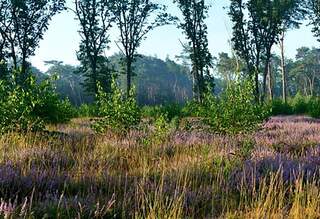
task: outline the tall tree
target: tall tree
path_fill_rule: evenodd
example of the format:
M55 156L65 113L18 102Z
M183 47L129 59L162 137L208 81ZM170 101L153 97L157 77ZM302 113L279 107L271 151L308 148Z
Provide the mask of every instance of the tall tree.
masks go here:
M244 60L247 68L247 73L250 79L254 80L254 93L256 101L259 101L259 75L261 66L261 59L263 51L263 46L259 32L259 26L257 25L256 16L249 10L249 18L246 19L245 16L247 7L247 3L243 2L243 0L231 0L229 11L230 18L233 24L233 36L231 40L233 45L234 50L239 57Z
M14 68L21 67L21 74L17 81L18 83L23 84L26 78L29 65L27 59L34 54L35 50L39 44L40 40L42 40L45 32L48 28L49 22L53 16L64 9L65 0L1 0L0 5L5 7L0 20L0 33L8 42L10 49L10 56L13 60Z
M166 11L166 6L155 3L150 0L122 0L120 1L116 1L115 5L114 14L116 21L116 23L120 33L120 43L119 47L124 57L123 61L125 66L125 73L127 77L127 96L129 96L132 85L133 69L133 64L137 55L137 50L148 33L157 27L165 25L170 23L176 19L169 15Z
M283 101L287 103L287 78L285 62L285 50L284 52L285 47L284 43L285 37L285 32L286 32L291 29L295 28L299 28L300 24L301 26L301 21L304 19L307 12L304 6L305 0L292 0L287 2L292 6L289 6L293 9L287 12L286 18L282 20L282 30L280 34L279 41L280 48L281 52L281 60L282 82L282 93Z
M110 41L109 31L114 21L114 18L112 14L113 4L114 0L93 0L89 1L85 0L75 0L75 12L80 24L80 31L79 31L81 38L80 48L78 52L78 58L82 65L81 71L83 72L86 77L85 85L88 92L96 94L98 93L98 82L103 87L105 91L110 91L112 72L108 65L108 61L104 54L105 49L107 48Z
M299 89L303 94L312 96L316 94L316 85L319 84L320 80L319 67L320 69L320 50L314 48L310 49L306 47L302 47L297 50L296 61L290 73L294 76L295 81L300 89Z
M243 59L248 60L252 59L256 61L255 69L256 93L258 92L257 83L257 75L260 71L259 66L261 61L263 61L263 69L262 73L263 79L261 99L263 101L267 90L267 78L269 65L272 54L272 48L279 40L280 33L283 32L283 24L293 20L295 14L300 3L298 0L267 0L263 1L259 0L250 0L246 1L240 0L232 0L230 9L230 13L234 25L233 40L235 48ZM245 18L246 11L249 16L247 20ZM249 66L249 70L251 70L253 66ZM248 64L252 65L252 60L251 63L247 61ZM246 53L252 54L247 56ZM253 49L253 53L249 51Z
M307 0L307 6L309 17L311 22L309 22L313 25L313 29L312 30L314 34L318 39L317 39L320 43L320 0Z
M212 56L208 49L207 26L205 21L208 16L208 12L209 6L205 4L205 0L174 0L178 5L182 13L184 19L180 22L179 26L183 31L187 38L190 49L190 59L192 63L192 73L194 85L193 84L194 93L194 97L198 102L202 102L203 95L206 91L207 85L208 82L212 83L212 77L209 70L212 66Z

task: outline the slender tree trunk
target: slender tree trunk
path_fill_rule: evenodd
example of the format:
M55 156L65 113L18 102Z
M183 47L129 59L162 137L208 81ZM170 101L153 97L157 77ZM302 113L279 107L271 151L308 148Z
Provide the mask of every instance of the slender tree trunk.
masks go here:
M265 101L265 97L267 93L267 77L269 70L269 65L271 57L271 48L269 48L266 55L266 59L264 68L263 77L263 89L261 97L261 102Z
M130 93L132 85L132 60L129 58L127 58L127 64L126 62L127 66L127 97L131 96L130 95Z
M260 95L259 88L259 72L257 69L254 71L254 75L255 89L255 97L257 104L259 101L259 93Z
M283 102L286 103L287 101L287 78L285 66L285 62L284 47L284 32L283 30L280 40L281 57L281 63L282 79L282 92Z
M269 62L268 69L268 85L269 93L269 97L272 102L273 99L273 79L272 64L273 63Z
M15 43L11 42L11 56L13 61L13 65L14 69L17 69L18 67L16 55L15 51L14 44Z
M91 58L92 62L91 60L92 73L93 87L93 89L96 96L98 93L98 89L97 82L98 84L97 75L97 63L95 59L93 58Z

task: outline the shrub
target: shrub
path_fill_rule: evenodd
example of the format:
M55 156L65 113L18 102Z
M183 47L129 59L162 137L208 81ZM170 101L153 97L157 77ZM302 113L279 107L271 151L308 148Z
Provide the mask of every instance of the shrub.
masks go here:
M144 106L142 109L142 116L145 117L157 118L162 115L166 115L166 117L170 122L173 118L177 117L178 118L182 116L182 111L183 107L181 105L177 104L166 104L168 105L152 106Z
M45 122L52 123L67 122L73 117L75 112L68 100L60 100L58 95L55 92L49 79L37 84L34 76L29 76L26 80L23 87L14 83L0 81L0 132L2 133L10 131L15 131L22 132L43 130Z
M39 85L34 85L30 87L30 91L34 95L38 95L38 97L33 112L34 116L37 116L44 120L47 123L53 123L55 124L60 123L64 123L70 121L70 119L76 116L76 109L72 105L69 100L61 100L57 93L55 91L50 80L42 81Z
M211 93L206 94L202 105L197 105L193 103L189 105L189 110L195 110L189 113L206 118L207 122L214 131L219 132L233 134L244 132L253 131L257 126L261 122L268 117L271 111L268 106L256 103L253 93L253 88L250 81L245 81L243 82L235 82L229 85L227 89L222 93L220 97L216 97Z
M94 104L83 104L77 109L77 113L78 117L96 117L98 115L97 112L97 106Z
M134 126L139 124L141 116L140 114L140 110L137 104L133 90L130 92L130 96L126 98L124 94L121 90L117 85L115 80L113 80L112 85L112 93L108 94L103 91L99 85L99 93L97 96L97 105L98 115L103 118L98 120L94 123L93 127L95 131L101 133L107 131L108 129L117 132L121 132L121 133L126 131Z
M11 88L8 84L3 81L0 81L0 133L3 133L11 131L34 131L43 129L43 121L33 113L38 100L37 101L38 97L30 92L25 91L23 88L19 87Z
M308 105L308 113L311 117L318 118L320 117L320 99L315 97L314 97L310 99Z
M272 101L271 104L272 111L272 115L291 115L293 113L293 109L292 108L288 103L284 103L281 99L276 99Z
M302 96L300 92L298 92L295 96L290 102L291 105L293 110L294 114L306 114L308 111L308 103L309 99L306 97Z

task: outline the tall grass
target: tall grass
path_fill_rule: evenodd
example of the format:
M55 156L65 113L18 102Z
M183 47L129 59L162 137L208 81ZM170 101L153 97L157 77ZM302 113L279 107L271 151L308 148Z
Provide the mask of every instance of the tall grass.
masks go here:
M281 128L288 130L292 125L280 127L283 121L274 120L267 124L262 132L236 136L218 135L203 131L177 129L167 133L166 141L155 141L152 129L133 130L126 136L111 135L95 135L90 131L88 121L81 118L68 125L49 127L56 132L44 134L29 133L24 135L15 133L9 133L0 137L0 215L7 218L40 218L44 217L59 218L306 218L320 218L320 207L319 166L316 148L309 153L293 154L288 150L280 151L273 147L265 140L274 127L285 135ZM317 135L317 129L311 129L309 135ZM310 174L309 164L315 166L315 171ZM286 141L293 147L299 143ZM287 181L287 174L295 174ZM286 139L282 135L276 138ZM296 125L301 125L299 120Z

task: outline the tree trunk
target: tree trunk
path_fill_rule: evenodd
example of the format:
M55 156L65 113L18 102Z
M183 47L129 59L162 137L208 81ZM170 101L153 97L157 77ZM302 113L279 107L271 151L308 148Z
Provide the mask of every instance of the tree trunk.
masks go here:
M128 99L130 97L130 93L132 85L132 60L129 58L127 58L127 64L126 62L127 66L127 95Z
M269 94L269 98L272 102L273 98L273 77L272 72L273 74L272 69L272 64L273 63L269 62L268 69L268 84Z
M267 93L267 79L268 71L269 61L266 61L266 62L263 73L263 81L262 88L261 99L261 103L265 101L265 97Z
M257 103L259 102L259 92L260 94L259 89L259 71L256 69L254 72L254 76L255 88L255 92L254 90L255 94L255 98Z
M282 92L283 102L286 103L287 101L287 78L285 66L285 62L284 47L284 32L283 30L280 40L281 57L281 63L282 79Z
M92 60L92 74L93 84L94 82L93 87L95 95L99 94L98 93L98 89L97 82L98 84L97 75L97 65L96 60Z

